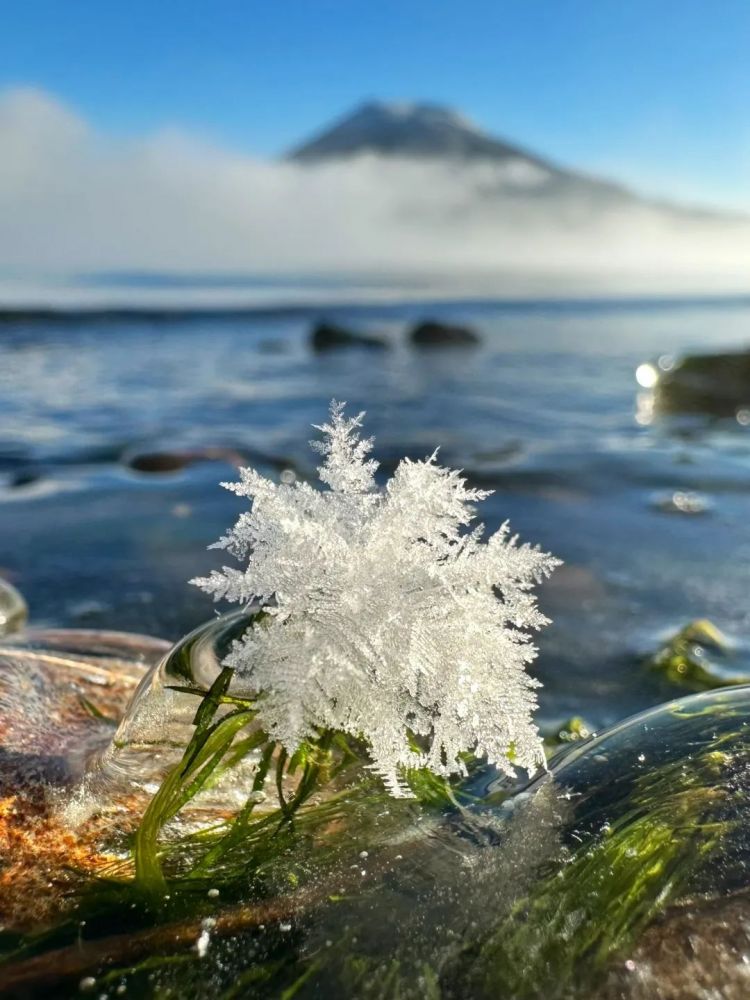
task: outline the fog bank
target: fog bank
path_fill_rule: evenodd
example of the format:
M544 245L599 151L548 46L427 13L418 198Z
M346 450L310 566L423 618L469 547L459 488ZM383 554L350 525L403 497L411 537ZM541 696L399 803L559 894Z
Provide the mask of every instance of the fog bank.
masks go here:
M581 196L550 197L534 173L508 165L397 160L368 156L319 166L264 161L210 144L172 129L126 141L108 138L50 95L30 88L0 92L0 271L23 274L127 269L190 272L453 274L492 287L494 274L500 286L587 284L621 282L624 288L742 288L750 269L750 224L718 216L680 215L634 199L602 206Z

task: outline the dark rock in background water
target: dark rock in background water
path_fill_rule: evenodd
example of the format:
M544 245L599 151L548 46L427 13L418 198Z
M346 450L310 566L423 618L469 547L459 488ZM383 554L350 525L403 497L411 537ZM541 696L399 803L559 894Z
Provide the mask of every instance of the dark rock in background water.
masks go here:
M206 448L179 452L174 451L137 453L125 458L125 463L129 468L142 473L156 474L177 472L198 462L224 462L237 467L243 465L246 460L243 454L231 448L217 447Z
M655 397L657 408L664 412L702 413L720 417L736 417L739 411L750 409L750 350L741 352L687 355L674 363L665 370L656 370Z
M416 325L411 331L409 337L411 343L416 346L425 347L474 346L480 344L480 338L476 332L469 328L458 325L454 325L431 320L427 320Z
M136 455L126 461L127 466L132 470L144 473L169 473L182 470L195 460L189 454L167 453L148 453Z
M310 345L314 351L319 352L353 347L380 350L390 347L387 341L381 337L355 332L343 327L325 322L320 322L313 328L310 339Z

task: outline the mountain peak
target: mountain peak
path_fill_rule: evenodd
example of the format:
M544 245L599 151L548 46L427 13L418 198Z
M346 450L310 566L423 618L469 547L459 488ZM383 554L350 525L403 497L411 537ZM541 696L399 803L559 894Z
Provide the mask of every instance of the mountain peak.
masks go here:
M399 102L390 103L372 100L356 107L329 127L288 153L290 159L301 162L312 162L346 158L365 153L402 158L482 159L498 160L523 159L550 170L549 164L501 139L488 135L455 110L435 103Z
M479 131L467 118L454 109L434 102L397 101L393 102L370 100L359 105L342 118L339 124L356 119L365 120L372 124L406 124L410 126L443 125L460 128L475 132Z

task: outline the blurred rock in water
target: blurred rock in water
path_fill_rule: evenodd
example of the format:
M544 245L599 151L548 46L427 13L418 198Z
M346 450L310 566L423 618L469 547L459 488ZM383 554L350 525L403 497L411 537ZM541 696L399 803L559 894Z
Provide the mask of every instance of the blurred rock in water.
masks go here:
M209 462L216 461L225 462L236 467L243 465L246 461L246 456L234 449L222 447L208 447L186 451L173 451L137 453L125 457L125 463L129 468L142 473L169 473L179 471L198 462Z
M310 338L310 345L314 351L319 352L343 348L354 347L373 349L386 349L390 346L385 339L377 336L355 332L346 328L332 324L321 322L313 328Z
M416 346L427 347L473 346L480 343L480 338L476 332L467 327L449 324L431 320L427 320L416 325L411 331L409 337L411 343Z
M736 417L739 412L750 409L750 350L740 352L686 355L664 369L660 366L641 366L639 380L644 385L643 378L648 379L646 369L650 367L653 371L652 384L643 387L654 388L656 408L664 412L702 413L719 417Z

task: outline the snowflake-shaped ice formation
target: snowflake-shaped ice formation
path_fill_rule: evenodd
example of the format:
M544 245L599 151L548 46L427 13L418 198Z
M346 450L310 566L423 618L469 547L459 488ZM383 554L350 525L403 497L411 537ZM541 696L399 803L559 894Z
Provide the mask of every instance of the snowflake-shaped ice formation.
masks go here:
M329 422L317 428L324 439L311 445L325 457L318 473L327 489L318 490L305 483L277 484L250 469L242 469L240 482L224 485L253 504L215 545L248 562L244 571L228 567L193 582L219 599L245 603L258 598L273 617L267 626L250 628L225 660L265 696L259 700L261 725L290 752L321 729L339 730L368 742L374 767L394 795L408 794L403 769L425 767L442 776L465 772L464 755L469 751L513 775L515 765L532 772L545 762L541 740L532 720L538 683L524 669L537 655L527 632L547 624L531 590L559 561L509 535L507 523L483 542L483 525L467 528L474 519L473 504L490 494L468 487L459 472L438 466L435 454L423 461L402 460L383 490L373 479L378 464L368 457L373 441L359 437L363 414L347 419L343 404L332 403Z

